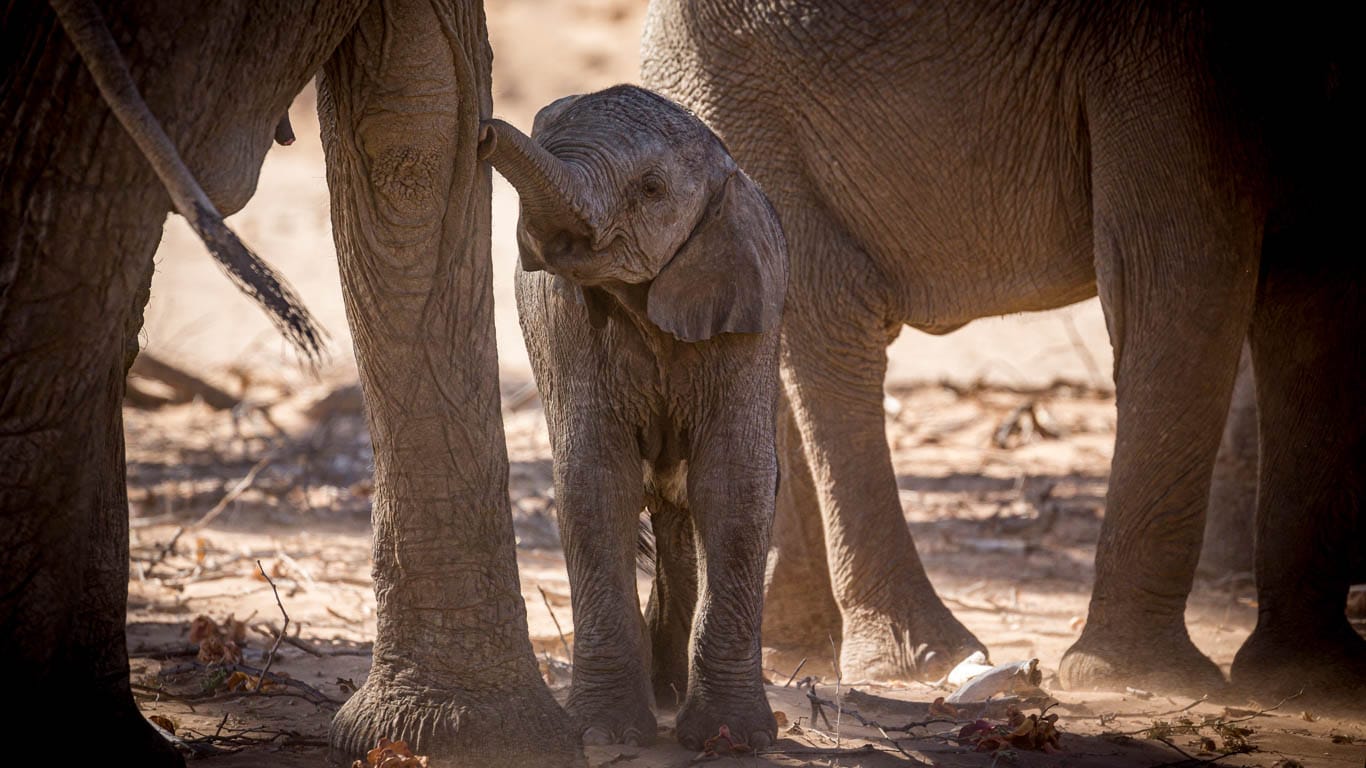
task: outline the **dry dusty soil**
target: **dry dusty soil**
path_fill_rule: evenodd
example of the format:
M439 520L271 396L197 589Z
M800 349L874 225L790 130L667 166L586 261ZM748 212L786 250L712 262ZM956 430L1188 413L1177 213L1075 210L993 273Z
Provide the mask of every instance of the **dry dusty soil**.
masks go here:
M178 218L168 221L144 335L146 350L213 381L244 403L228 411L197 403L126 412L132 539L128 623L135 689L145 713L165 717L206 767L325 765L327 727L336 707L366 678L375 628L369 534L370 448L360 411L330 232L324 174L310 89L291 110L299 142L269 154L256 199L231 223L290 278L333 335L333 364L318 379L299 372L264 319L224 281ZM792 683L793 668L770 669L770 700L786 724L776 747L739 764L792 766L993 765L1294 765L1361 767L1366 760L1366 724L1307 711L1295 702L1174 700L1137 691L1082 695L1059 690L1051 674L1083 622L1114 437L1109 348L1094 301L1060 312L976 323L940 339L908 332L892 349L888 430L908 524L937 589L1000 662L1039 658L1061 735L1057 754L1014 749L978 753L956 737L974 711L930 717L927 704L945 693L921 682L890 687L830 678L828 659L812 659ZM511 288L515 195L496 179L494 223L497 317L519 562L533 641L549 685L563 697L569 677L573 622L556 524L546 432L519 340ZM536 108L560 96L636 79L642 4L639 0L500 0L487 4L495 62L495 113L527 129ZM1195 643L1225 668L1256 617L1255 594L1247 578L1198 584L1187 615ZM647 768L710 760L676 746L668 729L673 713L663 711L659 743L646 748L591 748L589 764ZM198 616L244 622L238 668L200 662L190 627ZM1014 410L1031 402L1051 413L1062 434L994 445L993 435ZM231 672L265 667L287 611L290 623L261 692ZM141 390L156 393L156 382L138 381Z
M960 617L990 647L994 662L1039 658L1061 735L1058 754L1012 750L981 754L955 740L962 723L941 722L905 730L891 729L930 718L926 705L947 692L919 682L887 687L830 676L828 659L812 659L790 687L791 668L768 669L771 702L787 724L775 749L741 760L754 765L1157 765L1219 757L1228 746L1253 750L1221 759L1220 764L1361 766L1366 758L1366 722L1335 719L1289 702L1171 699L1135 691L1080 694L1059 690L1052 672L1083 623L1113 437L1113 398L1067 385L1030 393L924 385L890 390L888 430L908 522L935 585ZM218 412L201 403L126 413L133 533L128 627L136 690L145 712L171 718L181 736L215 766L322 765L329 717L367 673L374 621L368 513L370 451L353 386L257 380L246 389L246 407ZM530 631L547 681L560 697L567 693L573 628L563 556L559 549L545 425L538 401L521 387L504 391L511 468L510 489ZM1225 668L1255 620L1255 595L1247 579L1198 584L1187 614L1194 642ZM190 626L199 615L225 625L230 615L245 624L241 669L252 675L263 666L282 624L282 611L291 622L270 668L274 676L260 695L232 688L231 668L199 661ZM699 757L673 744L664 710L660 742L648 748L590 748L590 765L683 766ZM996 430L1022 405L1050 413L1062 435L994 443ZM809 694L843 705L813 713ZM858 716L885 726L887 735L859 723ZM940 720L972 720L969 710Z

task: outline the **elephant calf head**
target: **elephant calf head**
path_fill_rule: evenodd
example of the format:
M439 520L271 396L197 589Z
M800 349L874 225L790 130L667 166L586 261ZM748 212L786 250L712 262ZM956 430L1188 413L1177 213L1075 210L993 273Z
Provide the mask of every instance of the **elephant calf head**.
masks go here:
M485 122L480 135L480 157L488 160L517 188L522 201L517 236L524 270L544 270L584 287L647 286L646 311L651 322L682 341L700 341L722 333L760 333L774 327L780 318L786 283L785 247L775 212L753 181L740 171L720 140L696 117L662 96L634 86L618 86L596 93L562 98L538 112L530 138L499 119Z

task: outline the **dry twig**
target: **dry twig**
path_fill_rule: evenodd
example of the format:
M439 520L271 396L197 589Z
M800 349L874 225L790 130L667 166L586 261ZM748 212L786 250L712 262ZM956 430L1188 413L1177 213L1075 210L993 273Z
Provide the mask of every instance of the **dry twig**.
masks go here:
M283 618L283 624L280 634L276 636L275 641L269 652L261 673L257 680L254 691L259 693L272 664L279 646L289 627L290 619L284 608L275 584L258 559L257 563L259 571L270 585Z
M180 538L187 532L197 530L209 524L225 510L235 500L252 485L260 471L270 464L274 458L274 454L268 454L251 467L247 474L212 508L192 524L178 528L166 545L162 548L154 560L147 566L144 576L150 575L153 569L165 559L174 549Z
M537 588L541 595L546 608L557 630L558 635L566 654L566 659L572 663L573 656L559 622L552 608L546 591L538 584Z

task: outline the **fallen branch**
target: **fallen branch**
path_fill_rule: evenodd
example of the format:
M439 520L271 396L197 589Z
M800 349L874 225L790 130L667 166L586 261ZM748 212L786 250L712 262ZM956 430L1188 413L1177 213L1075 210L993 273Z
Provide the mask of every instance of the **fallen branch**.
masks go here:
M1224 718L1208 718L1198 723L1191 721L1189 725L1183 723L1172 728L1190 729L1193 734L1204 728L1216 728L1249 721L1258 717L1264 716L1277 710L1286 703L1303 695L1305 691L1301 690L1295 694L1284 698L1274 706L1251 713L1245 716L1230 719ZM1106 732L1100 735L1109 737L1126 736L1134 736L1146 734L1153 730L1153 725L1136 731L1119 732ZM1174 714L1186 711L1205 699L1201 698L1192 704L1167 714ZM1154 717L1159 715L1140 714L1136 717Z
M263 691L251 691L243 689L234 691L213 692L201 694L180 694L154 687L135 683L130 683L134 695L158 700L167 700L193 704L226 701L250 697L278 697L302 699L316 706L328 705L334 707L339 707L341 703L319 692L315 696L304 692L267 690Z
M196 376L163 361L146 352L141 352L135 360L129 372L134 375L160 382L175 391L177 397L168 399L170 403L186 403L198 398L207 405L217 410L229 410L240 404L240 399L212 384Z
M890 753L886 750L880 750L873 743L854 748L830 748L812 747L778 748L773 747L756 750L756 756L774 756L781 755L797 757L836 757L859 756L881 753Z
M232 664L206 664L196 661L186 663L158 671L157 675L164 678L187 672L201 672L209 670L238 671L267 680L268 682L290 688L295 688L316 699L315 703L327 703L340 706L341 702L302 681L240 663ZM269 691L262 691L260 695L267 695ZM160 689L149 689L155 691Z
M930 718L925 720L909 722L903 725L887 725L865 717L855 710L845 707L841 707L834 702L817 695L814 683L804 687L813 712L812 719L813 724L817 715L821 716L828 725L830 721L825 717L822 707L830 707L836 709L837 717L841 714L847 714L865 727L883 731L909 733L916 729L938 724L961 725L974 721L939 718Z
M252 630L265 637L275 639L282 638L284 642L304 652L317 658L322 658L332 654L325 654L299 638L284 635L282 630L277 630L271 625L263 623L252 626Z

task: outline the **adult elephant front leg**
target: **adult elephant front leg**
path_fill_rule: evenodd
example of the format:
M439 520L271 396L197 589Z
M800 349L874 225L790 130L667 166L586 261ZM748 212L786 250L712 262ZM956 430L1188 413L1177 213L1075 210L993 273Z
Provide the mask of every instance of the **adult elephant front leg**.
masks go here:
M981 645L941 602L928 580L903 515L885 432L882 388L886 370L886 346L895 334L876 307L882 284L858 247L832 233L838 231L820 211L807 209L787 218L793 274L784 324L781 370L819 499L831 585L843 619L840 671L845 678L926 679L938 676ZM822 248L839 248L848 258L837 258L819 253ZM840 270L821 269L822 264L841 263Z
M475 158L479 118L490 110L488 49L482 11L478 3L431 3L421 0L374 2L325 67L318 97L343 285L375 450L374 563L378 617L373 667L365 684L337 713L330 738L335 756L360 756L381 737L409 740L416 750L441 759L488 766L583 765L582 755L565 716L538 675L528 638L525 608L520 592L507 490L507 462L498 398L490 265L490 178Z
M1144 688L1200 694L1219 690L1225 684L1220 670L1192 644L1183 616L1199 556L1211 475L1251 309L1262 231L1255 190L1241 187L1233 163L1239 137L1206 135L1219 121L1203 112L1219 95L1197 91L1205 81L1188 72L1164 70L1162 62L1142 62L1147 78L1118 89L1110 83L1096 83L1097 102L1088 112L1091 119L1094 238L1099 291L1115 353L1118 414L1116 443L1104 521L1097 549L1095 582L1086 628L1061 661L1060 676L1066 688Z

